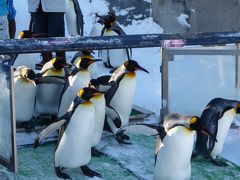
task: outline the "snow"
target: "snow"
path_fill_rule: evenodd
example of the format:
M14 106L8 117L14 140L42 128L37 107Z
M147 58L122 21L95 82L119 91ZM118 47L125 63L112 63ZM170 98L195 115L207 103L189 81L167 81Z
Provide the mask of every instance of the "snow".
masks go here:
M184 27L191 28L191 26L187 21L187 20L189 16L186 14L182 14L184 13L180 14L181 15L176 18L179 24L183 26Z
M170 110L173 112L178 111L178 112L195 114L199 115L207 103L214 97L222 97L234 99L239 99L239 96L235 96L234 81L234 77L235 65L233 56L177 56L175 61L169 63L170 65L169 75L170 79L170 88L169 92L170 102ZM148 109L156 113L157 117L159 116L159 111L161 107L161 75L160 71L161 57L161 48L135 48L133 51L133 59L138 61L140 65L147 69L151 73L147 74L142 72L137 73L138 79L137 89L135 97L134 103L140 106ZM101 15L108 13L108 3L104 0L92 0L91 2L84 0L79 0L80 6L84 15L85 29L84 35L88 36L96 20L95 17L95 12ZM162 33L163 29L153 21L152 17L141 20L132 20L132 24L127 26L121 26L126 33L127 34L147 34ZM239 165L240 165L240 157L239 153L240 145L240 129L230 130L224 146L223 155L226 158ZM21 30L28 29L29 18L30 16L27 10L27 0L18 0L14 2L17 12L16 20L17 24L17 35ZM190 28L191 27L186 20L189 16L185 14L182 14L176 19L182 26ZM115 158L119 158L124 155L119 155L122 149L116 146L112 154ZM108 74L108 71L100 64L96 67L101 73L101 75ZM119 15L125 15L129 9L125 10L117 10ZM152 2L149 0L144 0L147 2ZM73 53L68 53L70 57ZM129 153L134 155L134 151ZM144 177L148 179L150 177Z

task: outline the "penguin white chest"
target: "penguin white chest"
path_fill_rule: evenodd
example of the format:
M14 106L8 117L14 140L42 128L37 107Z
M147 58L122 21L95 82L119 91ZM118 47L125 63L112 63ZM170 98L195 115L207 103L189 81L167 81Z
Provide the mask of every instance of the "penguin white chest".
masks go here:
M79 167L83 165L85 165L90 161L91 155L91 143L93 131L94 119L95 110L93 104L90 102L86 102L86 103L79 105L72 116L70 121L60 141L57 149L55 153L55 161L56 165L58 165L62 167L73 168Z
M214 148L213 149L211 153L211 157L214 159L216 159L217 156L221 154L223 148L224 142L225 140L230 127L236 115L236 113L235 109L231 109L227 111L226 111L222 117L222 118L218 120L218 126L217 137L216 137L218 142L215 142Z
M120 81L119 86L112 99L110 103L111 106L116 109L118 113L122 116L122 126L124 126L128 125L129 119L133 104L133 100L135 92L136 84L137 80L135 72L130 74L125 74L122 80Z
M36 86L34 82L27 82L21 78L20 76L14 78L15 98L15 104L16 118L17 122L23 122L31 120L32 116L33 116L34 106L35 97L36 91Z
M99 94L98 96L91 99L91 102L93 102L95 109L94 129L92 137L92 146L94 146L98 144L101 139L103 129L105 118L105 108L106 104L105 103L105 99L103 94Z
M174 127L176 128L170 130L165 137L162 142L157 156L157 158L154 170L154 180L174 180L178 179L179 180L183 180L190 179L191 173L191 163L190 163L192 151L193 150L194 136L195 132L194 131L190 131L183 127Z
M71 36L77 36L81 34L78 34L77 21L77 15L75 11L74 4L72 0L67 0L66 3L67 11L66 9L65 18L67 26L68 34Z
M73 101L76 96L78 91L82 88L87 86L90 80L90 75L88 71L79 71L76 75L72 76L69 77L69 85L65 92L64 92L62 97L59 109L58 117L59 117L65 114L70 106L71 102Z
M102 50L101 53L101 57L104 62L108 62L109 61L112 67L113 66L115 68L119 67L128 59L127 54L127 50L125 49L114 49L112 50ZM119 35L115 32L110 30L109 31L105 31L103 35L104 36L117 36Z

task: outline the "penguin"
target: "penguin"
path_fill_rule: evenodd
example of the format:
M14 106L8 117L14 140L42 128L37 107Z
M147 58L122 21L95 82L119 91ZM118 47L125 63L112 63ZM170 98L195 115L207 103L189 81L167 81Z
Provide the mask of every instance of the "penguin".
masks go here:
M52 132L60 128L59 136L57 145L55 153L55 163L54 161L56 175L60 178L66 179L70 179L69 175L63 172L63 169L68 168L75 168L80 167L84 175L91 177L95 176L100 177L102 176L100 174L90 169L87 165L90 161L91 157L91 152L92 138L94 127L95 110L94 105L90 100L97 91L91 88L83 88L78 92L76 97L72 103L66 114L56 120L56 122L50 125L42 131L39 135L35 140L34 145L35 149L40 143L42 139Z
M75 98L76 94L80 88L87 87L90 81L90 74L88 70L88 67L92 64L100 60L95 60L87 58L79 58L77 62L76 66L72 71L69 77L68 78L69 84L62 96L61 103L59 109L58 117L59 117L66 113L66 112L74 98Z
M99 59L96 59L93 54L95 54L95 52L91 50L85 49L83 50L82 50L76 53L73 57L71 61L71 65L72 64L76 65L78 61L82 58L87 58L92 60L101 61L103 60ZM91 79L97 77L99 72L98 68L98 64L96 63L91 64L88 68L88 70L90 74Z
M35 110L35 114L36 116L45 115L56 116L58 115L59 107L63 93L69 82L68 81L68 77L71 65L67 63L66 63L65 59L58 57L56 57L49 61L50 62L45 63L41 70L37 75L36 84L37 86L36 91Z
M106 108L107 119L107 123L114 134L116 134L116 133L119 127L120 128L128 125L129 119L133 104L133 100L135 92L137 80L137 77L135 71L139 70L144 72L149 73L147 70L142 67L134 60L129 60L124 62L124 64L114 71L109 81L110 86L111 85L110 89L105 92L106 103L107 109ZM120 143L124 143L124 140L119 137L115 139ZM120 118L121 119L117 118L116 113L113 113L113 110L116 110L120 117Z
M231 100L220 98L213 98L207 105L201 115L201 121L205 121L204 122L210 129L210 131L217 140L217 142L214 141L204 134L200 133L197 134L197 138L195 150L193 155L202 155L210 159L212 163L213 163L219 166L226 166L228 165L226 163L216 158L221 155L221 154L226 137L232 123L235 118L237 113L240 113L240 102L235 100Z
M102 93L96 93L90 100L93 104L95 108L94 126L94 129L92 137L92 151L91 151L93 156L98 156L99 158L102 154L103 155L105 154L101 152L94 147L100 142L102 135L105 119L105 106L106 106L104 94Z
M33 128L28 123L31 119L34 113L34 105L36 90L36 85L34 81L35 79L35 74L33 70L25 66L19 66L14 72L14 86L15 100L15 104L16 122L19 124L23 124L26 130L30 130Z
M82 50L76 53L75 54L71 60L71 62L69 63L76 65L78 59L81 58L85 58L94 59L93 53L94 54L95 54L94 51L86 49L85 49L83 50Z
M44 64L41 70L40 71L40 75L41 73L42 77L50 76L65 77L68 75L68 70L65 68L69 68L73 65L67 63L65 59L60 57L56 57L54 58L48 62Z
M99 53L100 57L103 61L105 67L110 68L117 68L123 64L126 60L131 58L131 54L128 49L115 49L113 50L100 50ZM97 15L99 19L98 22L99 23L104 25L103 30L102 28L101 36L119 36L126 35L125 33L116 22L116 18L115 13L111 12L109 12L108 15L104 16L101 16Z
M73 37L76 36L83 36L84 23L83 19L83 15L79 4L77 0L67 0L66 3L67 11L66 9L65 17L68 33L69 35Z
M173 180L177 179L180 180L185 180L190 179L191 175L191 156L194 144L194 140L196 131L207 134L212 137L208 130L202 122L199 117L190 115L186 115L178 113L168 114L164 121L164 124L159 126L147 124L140 124L132 125L122 128L118 133L134 134L157 135L158 135L158 140L156 145L155 154L154 176L153 180L166 180L164 179Z

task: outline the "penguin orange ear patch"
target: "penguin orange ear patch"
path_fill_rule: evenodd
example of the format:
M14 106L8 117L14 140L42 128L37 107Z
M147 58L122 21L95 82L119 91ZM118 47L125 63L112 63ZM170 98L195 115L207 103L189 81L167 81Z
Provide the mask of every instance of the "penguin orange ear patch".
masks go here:
M56 62L56 58L53 58L52 60L52 64L54 64Z
M79 97L83 97L82 96L84 92L84 90L82 89L80 90L79 91L78 95L79 93Z
M24 32L23 31L19 33L21 34L19 36L21 40L24 36Z
M195 117L194 117L190 120L190 124L193 124L197 122L197 118Z

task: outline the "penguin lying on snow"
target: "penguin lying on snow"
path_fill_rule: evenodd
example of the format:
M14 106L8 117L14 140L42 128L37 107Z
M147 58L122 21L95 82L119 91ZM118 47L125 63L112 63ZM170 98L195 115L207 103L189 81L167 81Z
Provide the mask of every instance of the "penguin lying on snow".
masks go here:
M198 133L197 136L196 148L194 154L195 155L200 154L210 158L213 163L220 166L224 166L228 165L224 162L219 161L221 160L217 160L217 156L221 154L226 137L232 122L236 116L236 113L240 113L240 102L235 100L230 100L219 98L215 98L208 103L201 116L201 121L203 121L210 130L210 131L217 140L217 142L216 142L207 136L201 133Z
M33 70L25 66L19 66L14 72L14 84L15 102L16 122L19 123L24 124L25 129L30 131L33 127L28 123L31 119L34 113L34 103L36 91L36 85L34 81L35 79L35 74Z
M183 180L190 179L191 175L191 156L193 148L195 131L200 132L207 134L212 137L212 136L205 127L199 117L195 116L186 115L175 113L167 116L164 122L163 126L158 126L143 124L131 125L123 128L117 133L128 133L135 134L158 135L158 142L156 146L155 159L154 176L154 180L176 180L174 179Z
M58 144L55 153L55 172L58 177L65 179L70 179L70 176L61 171L65 168L75 168L80 167L84 175L91 177L96 176L101 177L101 175L94 171L90 169L86 164L88 164L91 158L91 150L94 126L95 111L94 104L90 100L95 94L99 95L95 89L89 88L82 88L79 92L70 107L67 113L61 117L54 123L50 125L41 132L35 141L34 148L38 146L41 140L51 133L60 128L60 131L58 139Z
M128 49L116 49L112 50L101 50L99 51L101 59L103 60L105 67L110 68L117 68L123 64L126 60L131 58L130 55L131 54ZM126 35L124 31L120 28L116 22L116 17L114 13L113 12L109 12L108 15L105 16L101 16L97 15L99 19L98 22L99 23L104 25L104 28L102 29L101 36L119 36Z
M105 76L101 77L96 80L92 80L91 82L98 86L99 91L104 90L101 88L106 88L105 92L106 106L107 124L115 135L119 128L123 127L128 125L130 115L132 108L136 85L137 79L135 71L140 70L149 73L146 69L142 68L136 61L132 60L127 60L122 66L115 70L111 77L109 76ZM123 140L129 140L128 136L117 134L120 136L116 136L116 140L120 143L130 143ZM100 80L102 82L96 82ZM106 84L106 86L103 85Z

